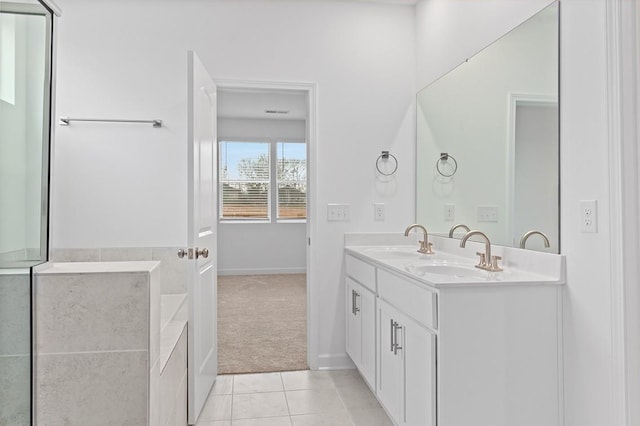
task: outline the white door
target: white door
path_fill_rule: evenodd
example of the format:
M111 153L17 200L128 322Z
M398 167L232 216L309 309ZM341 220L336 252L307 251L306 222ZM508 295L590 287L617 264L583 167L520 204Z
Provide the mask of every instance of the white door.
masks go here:
M195 53L190 51L188 57L188 211L188 285L189 308L188 331L188 410L189 424L195 424L217 376L217 225L216 201L217 197L216 100L216 86Z

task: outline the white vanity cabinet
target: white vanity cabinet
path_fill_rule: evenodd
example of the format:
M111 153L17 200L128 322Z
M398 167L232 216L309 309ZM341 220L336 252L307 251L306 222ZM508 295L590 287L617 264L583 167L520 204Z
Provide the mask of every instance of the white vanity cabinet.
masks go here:
M358 278L368 283L372 287L366 287L350 277L346 277L347 301L347 352L371 388L375 390L375 332L376 328L375 321L376 297L374 292L375 286L375 268L353 257L351 271Z
M436 336L435 332L389 303L401 301L415 291L421 293L417 299L435 300L435 294L412 283L395 276L383 270L378 270L378 283L380 291L388 285L396 285L389 301L378 296L377 309L379 343L377 347L378 361L378 377L376 394L391 416L400 425L413 425L436 426Z
M365 379L372 385L377 397L397 426L559 426L563 424L562 396L561 309L562 281L511 270L499 275L482 275L471 266L470 274L479 277L473 281L427 279L408 273L405 263L368 258L366 250L348 249L345 257L347 298L347 345L349 354ZM363 333L370 333L370 317L357 319L356 308L368 311L371 305L375 306L374 323L375 348ZM376 366L372 378L369 366L373 352ZM365 299L355 294L368 294Z

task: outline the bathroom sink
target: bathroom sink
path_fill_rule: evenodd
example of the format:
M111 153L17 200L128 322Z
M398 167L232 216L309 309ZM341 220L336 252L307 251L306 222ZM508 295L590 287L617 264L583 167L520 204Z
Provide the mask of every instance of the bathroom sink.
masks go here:
M455 265L443 263L428 263L430 264L408 265L404 268L409 272L421 276L428 274L443 276L459 279L485 279L488 277L488 273L475 268L472 266Z

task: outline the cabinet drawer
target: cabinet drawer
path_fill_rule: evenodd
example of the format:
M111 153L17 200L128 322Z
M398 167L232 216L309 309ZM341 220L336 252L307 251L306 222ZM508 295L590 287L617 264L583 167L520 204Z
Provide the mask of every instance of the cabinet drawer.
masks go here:
M347 254L346 257L346 274L370 290L374 292L376 291L375 284L375 267L351 255Z
M378 294L380 298L395 306L398 310L411 317L419 323L433 329L437 329L437 294L423 286L414 283L409 280L388 272L378 268Z

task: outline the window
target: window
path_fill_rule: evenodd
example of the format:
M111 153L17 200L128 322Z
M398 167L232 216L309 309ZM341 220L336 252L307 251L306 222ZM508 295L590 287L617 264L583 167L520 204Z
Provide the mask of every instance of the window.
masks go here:
M278 204L277 219L306 219L306 145L303 143L277 142L277 172Z
M280 221L299 220L306 220L306 144L301 142L255 142L219 141L219 177L220 191L219 207L221 220L261 220L268 221L273 217Z
M269 219L270 169L270 143L264 142L232 142L220 141L219 146L220 219Z

